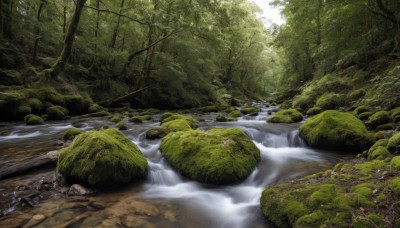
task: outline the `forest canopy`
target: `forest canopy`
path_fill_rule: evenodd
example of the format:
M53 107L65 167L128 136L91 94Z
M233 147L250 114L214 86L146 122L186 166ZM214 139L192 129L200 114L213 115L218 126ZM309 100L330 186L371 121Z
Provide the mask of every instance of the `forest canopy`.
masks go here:
M261 10L254 4L245 0L136 0L128 1L80 0L76 1L60 0L42 0L26 1L6 0L1 2L0 24L1 28L1 69L23 71L24 86L31 86L42 80L40 72L49 68L54 69L66 64L61 73L47 72L56 76L58 81L68 93L74 93L67 85L72 85L80 91L85 91L96 101L102 101L121 96L140 89L146 88L128 99L128 103L135 106L167 108L192 107L217 102L224 94L255 99L264 97L274 90L276 78L279 71L279 59L271 45L271 35L255 14ZM84 6L78 16L74 18L80 5ZM76 23L76 31L68 29ZM71 50L68 54L68 47L72 39ZM68 57L68 62L64 61L63 55Z

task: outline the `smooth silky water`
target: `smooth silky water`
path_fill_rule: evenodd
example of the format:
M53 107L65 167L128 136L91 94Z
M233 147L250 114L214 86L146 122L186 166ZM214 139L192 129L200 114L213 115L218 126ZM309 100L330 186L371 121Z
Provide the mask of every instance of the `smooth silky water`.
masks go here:
M0 225L9 224L11 220L19 221L26 220L37 214L43 215L47 218L38 226L49 227L67 226L72 227L106 227L110 226L133 227L274 227L263 219L259 206L259 201L262 191L269 185L300 177L325 170L344 159L349 159L341 154L308 148L299 135L298 129L301 124L269 124L264 120L269 116L267 111L276 107L266 108L261 104L257 104L264 107L257 117L242 117L236 122L220 123L214 122L216 114L194 116L201 120L199 128L205 130L212 128L222 128L233 127L242 129L247 133L261 152L261 161L249 177L241 183L227 186L208 185L189 180L170 167L159 151L160 140L145 140L145 132L149 127L158 126L160 122L149 122L139 125L130 124L128 131L123 131L132 141L136 143L147 159L149 164L149 173L147 179L140 183L135 183L117 190L102 192L88 198L72 197L66 197L59 193L55 193L50 199L41 202L37 207L13 212L11 207L6 220L0 221ZM59 147L57 142L64 130L74 126L86 130L99 129L104 124L113 125L109 121L97 118L91 119L76 118L66 121L53 123L40 126L8 125L0 127L0 165L9 165L44 153ZM42 175L55 175L54 168L37 171L26 175L0 181L0 190L28 183L40 179ZM156 114L155 119L160 117Z

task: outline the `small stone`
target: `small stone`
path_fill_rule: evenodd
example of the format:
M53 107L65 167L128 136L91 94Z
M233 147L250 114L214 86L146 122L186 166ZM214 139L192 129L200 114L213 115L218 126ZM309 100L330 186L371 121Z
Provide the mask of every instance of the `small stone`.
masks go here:
M39 214L37 214L33 216L24 227L33 227L44 221L47 217L45 215Z
M32 219L32 220L37 221L42 221L47 218L46 217L46 216L41 214L37 214L33 216Z
M68 193L69 196L83 196L88 195L94 193L94 191L84 187L83 186L78 184L74 184L69 188Z

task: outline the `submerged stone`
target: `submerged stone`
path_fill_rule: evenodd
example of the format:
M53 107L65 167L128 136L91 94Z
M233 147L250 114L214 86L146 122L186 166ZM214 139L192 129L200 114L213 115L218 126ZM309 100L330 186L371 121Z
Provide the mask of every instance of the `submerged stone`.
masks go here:
M58 160L57 167L57 171L63 175L68 182L76 183L80 183L87 186L112 187L114 185L125 184L137 179L145 177L147 173L147 161L135 144L119 131L115 129L106 129L108 130L86 132L78 135L71 145L61 151Z
M160 148L161 152L173 167L179 170L183 175L195 180L206 183L219 184L225 184L238 182L243 180L250 175L256 165L260 160L260 152L243 130L231 128L233 129L213 129L206 132L195 130L182 131L168 134L162 141Z
M343 150L355 153L355 154L369 148L374 143L374 139L371 133L370 134L362 121L350 114L332 110L328 110L310 119L300 127L300 135L310 146L319 148L328 149Z

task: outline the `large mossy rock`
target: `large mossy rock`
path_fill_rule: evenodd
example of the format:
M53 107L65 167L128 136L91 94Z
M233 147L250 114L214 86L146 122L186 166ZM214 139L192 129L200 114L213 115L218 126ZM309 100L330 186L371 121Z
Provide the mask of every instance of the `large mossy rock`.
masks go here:
M378 126L386 124L391 123L392 120L389 112L385 111L379 111L372 115L368 118L367 125L372 129L376 129Z
M367 149L374 143L373 135L369 133L363 122L358 119L349 113L345 113L331 110L322 113L310 119L300 127L300 134L302 137L310 146L320 148L327 149L342 150L357 153Z
M161 126L165 128L170 132L175 132L180 131L191 130L197 128L198 122L193 117L180 114L166 113L164 113L161 117Z
M260 160L260 152L246 134L246 133L239 129L232 128L228 129L213 129L206 132L196 130L182 131L168 134L162 141L160 148L161 152L173 167L179 170L183 175L195 180L206 183L219 184L225 184L238 182L243 180L250 175L256 165Z
M267 122L272 123L294 123L299 122L303 120L303 115L295 109L289 109L285 110L282 110L278 111L275 115L267 120Z
M135 144L130 141L124 134L115 129L106 129L108 130L86 132L77 136L71 145L61 151L58 160L57 167L57 171L63 175L69 183L81 183L87 186L104 187L111 187L115 185L128 183L135 179L146 177L148 166L147 161Z

